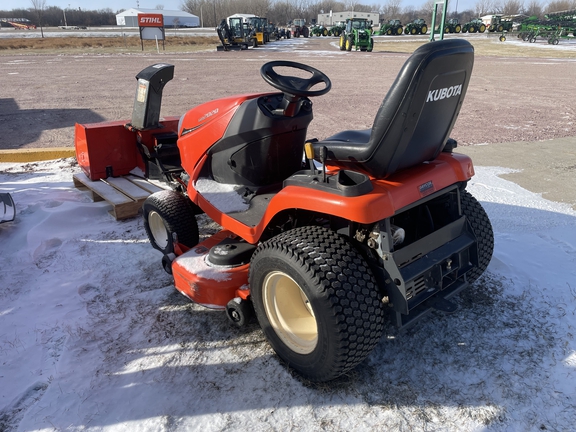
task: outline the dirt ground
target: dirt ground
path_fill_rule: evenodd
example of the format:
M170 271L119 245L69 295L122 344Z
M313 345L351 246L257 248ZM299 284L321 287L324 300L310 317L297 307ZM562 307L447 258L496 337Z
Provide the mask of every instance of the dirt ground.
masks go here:
M35 147L73 146L73 124L130 119L136 85L135 75L149 65L160 62L175 64L175 77L164 88L161 115L180 115L193 106L212 99L234 94L272 90L259 75L260 66L270 60L292 60L306 63L323 71L332 79L333 88L328 94L314 99L314 119L309 129L309 137L324 138L340 130L370 127L380 103L409 54L391 52L394 43L384 39L378 39L373 53L339 51L336 38L303 38L275 42L259 48L240 52L157 53L153 52L111 55L0 55L2 89L0 100L0 149ZM576 58L553 58L555 51L549 50L550 58L524 57L505 57L476 55L474 71L463 108L452 135L461 145L523 141L535 141L576 136L574 93L576 85Z

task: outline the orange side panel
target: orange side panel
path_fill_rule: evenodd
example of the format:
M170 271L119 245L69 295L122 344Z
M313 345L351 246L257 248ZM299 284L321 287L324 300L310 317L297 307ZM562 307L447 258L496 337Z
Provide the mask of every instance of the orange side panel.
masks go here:
M223 310L229 301L237 296L237 290L248 290L248 274L249 264L236 267L210 266L206 261L210 248L232 234L229 230L223 230L199 244L184 254L176 258L172 264L172 271L176 289L195 302L206 307Z

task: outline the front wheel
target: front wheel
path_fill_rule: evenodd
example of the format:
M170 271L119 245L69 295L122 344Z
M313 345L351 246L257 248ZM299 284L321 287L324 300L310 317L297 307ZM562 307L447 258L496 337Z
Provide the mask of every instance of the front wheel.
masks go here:
M344 51L346 48L346 39L344 35L341 35L339 41L339 47L341 51Z
M189 248L195 246L199 241L199 233L193 205L191 201L182 194L169 190L165 190L151 195L146 199L143 205L143 211L144 227L153 248L161 251L165 256L175 252L175 240Z
M351 51L352 49L353 43L353 39L350 35L346 40L346 51Z
M368 52L372 52L373 50L374 45L374 41L373 38L370 38L370 42L368 47L367 50Z
M363 257L342 237L330 230L315 226L292 229L261 244L251 259L249 282L256 315L266 337L280 358L304 377L312 381L323 382L334 379L350 370L364 360L380 340L384 327L384 308L373 276Z
M469 283L474 283L484 272L488 266L492 257L494 246L494 237L492 225L483 207L468 191L464 190L461 194L461 199L462 211L468 221L477 240L478 254L478 266L470 270L467 275Z

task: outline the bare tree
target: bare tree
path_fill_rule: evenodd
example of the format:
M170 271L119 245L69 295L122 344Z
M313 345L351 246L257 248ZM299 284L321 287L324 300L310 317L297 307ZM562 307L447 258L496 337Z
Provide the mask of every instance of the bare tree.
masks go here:
M263 17L268 17L268 14L271 7L271 1L269 0L253 0L249 3L251 3L251 7L252 8L248 9L254 12L250 12L258 16Z
M477 16L482 16L487 14L491 12L495 12L495 6L493 1L491 0L478 0L475 4L475 11Z
M346 12L347 11L353 11L358 10L358 6L361 4L359 0L345 0L344 3Z
M435 6L435 0L428 0L424 3L423 3L420 9L423 11L428 11L431 15L433 11Z
M542 6L539 0L531 0L526 7L525 12L526 15L531 16L536 16L540 18L542 17Z
M159 4L155 6L155 9L158 10L162 10L164 9L164 5L160 4Z
M504 0L504 1L501 8L501 13L505 15L514 15L519 14L524 12L524 6L523 1L519 0Z
M40 27L41 31L41 37L44 38L43 29L43 13L46 6L46 0L31 0L32 5L38 17Z
M569 0L556 0L548 3L546 10L545 8L546 13L551 13L559 11L565 11L574 8L574 2Z
M397 17L401 12L401 6L402 0L387 0L387 1L383 7L383 13L387 19L393 19Z

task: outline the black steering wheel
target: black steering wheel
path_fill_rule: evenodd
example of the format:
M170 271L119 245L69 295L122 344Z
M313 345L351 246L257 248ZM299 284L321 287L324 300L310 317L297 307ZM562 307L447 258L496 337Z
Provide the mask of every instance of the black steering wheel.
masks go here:
M265 64L260 68L260 73L265 81L275 88L283 92L294 96L305 97L311 97L325 95L331 88L331 81L324 73L310 66L295 62L289 61L273 61ZM277 67L288 67L302 70L312 73L311 78L302 78L284 75L280 75L273 70ZM318 90L309 90L318 83L324 83L324 87Z

